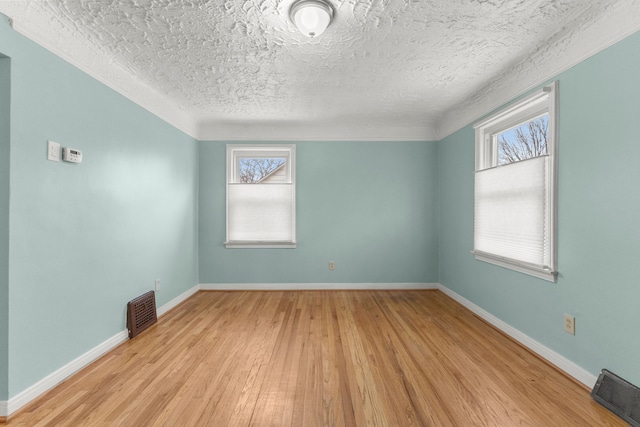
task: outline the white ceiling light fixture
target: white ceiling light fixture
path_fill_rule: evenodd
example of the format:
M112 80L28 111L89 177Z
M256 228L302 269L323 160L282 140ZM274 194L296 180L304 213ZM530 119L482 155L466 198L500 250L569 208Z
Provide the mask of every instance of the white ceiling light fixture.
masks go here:
M290 19L296 26L300 32L309 37L316 37L323 33L332 21L334 13L333 7L326 0L298 0L291 5L290 12Z

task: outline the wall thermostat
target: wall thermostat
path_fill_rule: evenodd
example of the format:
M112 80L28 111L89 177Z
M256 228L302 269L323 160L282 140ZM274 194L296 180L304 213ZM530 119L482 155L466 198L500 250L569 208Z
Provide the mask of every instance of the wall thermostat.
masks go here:
M82 161L82 152L79 150L71 148L65 147L63 149L63 160L68 162L81 163Z

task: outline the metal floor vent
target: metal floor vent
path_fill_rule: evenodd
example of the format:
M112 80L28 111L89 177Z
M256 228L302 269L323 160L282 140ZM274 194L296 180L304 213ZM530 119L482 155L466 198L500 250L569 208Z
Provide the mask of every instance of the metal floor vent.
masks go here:
M154 291L150 291L134 299L127 304L127 326L129 333L129 338L133 338L157 322L157 317Z
M591 393L594 400L608 409L620 417L634 427L640 427L640 389L627 381L607 370L603 369Z

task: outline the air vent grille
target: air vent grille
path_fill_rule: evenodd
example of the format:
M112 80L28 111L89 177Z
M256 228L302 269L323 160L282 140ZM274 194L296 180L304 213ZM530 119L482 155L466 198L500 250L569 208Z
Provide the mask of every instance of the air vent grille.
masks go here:
M127 306L127 325L129 333L129 338L133 338L157 322L157 317L154 291L150 291L130 301Z
M592 391L591 395L595 401L599 403L627 422L634 427L640 427L640 389L610 371L603 369Z

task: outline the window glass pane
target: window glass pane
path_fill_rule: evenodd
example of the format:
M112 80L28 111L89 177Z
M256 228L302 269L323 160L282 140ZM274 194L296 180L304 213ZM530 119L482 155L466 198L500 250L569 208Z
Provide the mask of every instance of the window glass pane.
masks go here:
M498 165L503 165L541 156L547 155L548 127L549 114L547 113L527 122L497 134Z
M238 168L239 175L238 179L240 183L256 184L260 183L287 182L286 165L286 158L274 157L240 157Z

